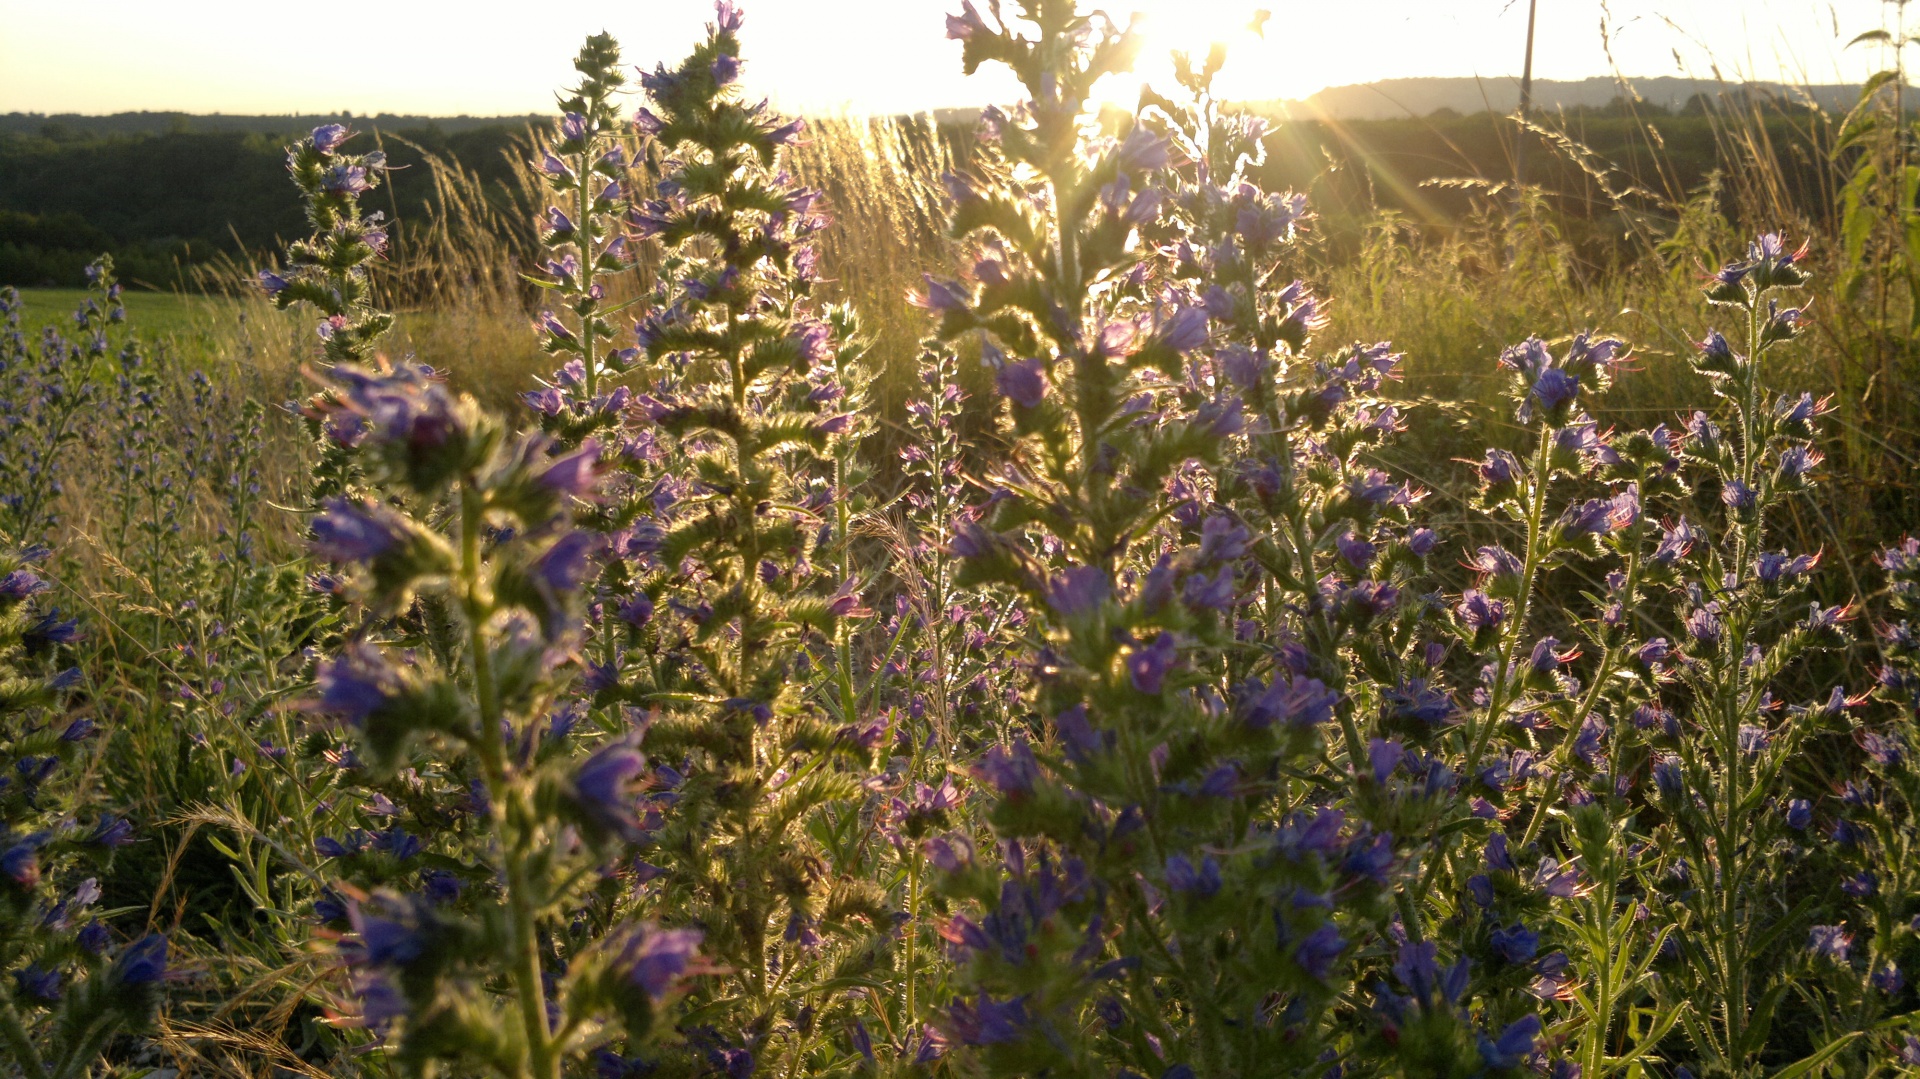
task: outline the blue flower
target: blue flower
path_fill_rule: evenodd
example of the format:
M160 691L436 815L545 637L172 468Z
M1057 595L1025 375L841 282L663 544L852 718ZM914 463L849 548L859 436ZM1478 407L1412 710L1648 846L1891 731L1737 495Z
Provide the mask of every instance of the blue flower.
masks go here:
M1163 680L1177 658L1177 647L1171 633L1162 631L1151 644L1144 647L1137 646L1127 655L1126 664L1130 682L1137 691L1151 695L1161 693Z
M89 842L111 849L127 846L133 842L133 827L128 821L115 817L103 817L88 838Z
M13 973L18 993L22 996L46 1004L58 1003L62 995L60 971L44 969L37 964L31 964Z
M1508 929L1495 928L1491 935L1491 944L1495 953L1510 964L1520 965L1531 961L1537 952L1539 944L1539 935L1517 923Z
M948 1025L954 1036L966 1045L981 1046L1010 1043L1018 1039L1030 1022L1023 997L1002 1002L994 1001L983 989L973 1003L957 997L948 1007Z
M1843 925L1816 925L1810 930L1808 948L1816 956L1825 957L1838 962L1846 962L1852 941L1852 936Z
M1232 565L1222 565L1211 580L1205 572L1196 573L1186 579L1182 593L1182 601L1191 609L1223 611L1231 607L1236 597L1236 576Z
M405 521L399 514L387 507L368 501L362 502L336 497L326 503L325 511L312 521L312 549L319 557L336 562L365 562L374 560L396 549L406 536Z
M1013 797L1031 793L1040 778L1039 767L1025 738L1018 738L1009 746L995 746L988 750L971 770L973 775L992 786L1004 796Z
M1309 977L1323 981L1331 974L1333 966L1346 946L1346 942L1339 934L1334 924L1326 921L1304 937L1293 951L1295 961Z
M377 648L363 641L349 646L337 656L319 664L317 679L320 692L318 706L322 711L339 716L354 726L364 727L369 717L388 704L402 689L400 676Z
M1156 331L1155 338L1158 344L1175 352L1185 353L1198 348L1206 342L1208 335L1208 317L1205 307L1183 307L1177 309Z
M1073 566L1056 575L1047 585L1047 600L1049 607L1062 617L1069 618L1084 617L1097 611L1110 595L1111 583L1105 571L1097 566Z
M1542 1030L1542 1022L1537 1015L1530 1014L1508 1025L1495 1040L1482 1036L1479 1043L1480 1053L1489 1067L1496 1069L1512 1069L1520 1067L1534 1051L1536 1042Z
M665 998L680 977L688 971L704 936L696 929L660 929L647 922L631 928L614 967L623 972L623 978L655 1000Z
M145 985L155 983L166 977L168 946L166 938L162 934L151 933L128 946L116 959L110 975L115 982L125 985Z
M1223 883L1219 866L1211 855L1206 855L1198 868L1183 854L1175 853L1166 860L1165 879L1168 887L1175 891L1192 894L1202 899L1209 898L1218 893Z
M1454 610L1465 627L1474 631L1496 628L1506 620L1507 611L1505 603L1478 590L1464 591L1460 604Z
M339 147L352 133L344 124L327 124L314 128L311 133L311 141L317 151L324 154L331 153Z
M1340 698L1318 679L1301 676L1290 680L1277 674L1269 687L1254 679L1239 689L1239 703L1245 722L1254 729L1265 729L1278 722L1294 727L1312 727L1331 721Z

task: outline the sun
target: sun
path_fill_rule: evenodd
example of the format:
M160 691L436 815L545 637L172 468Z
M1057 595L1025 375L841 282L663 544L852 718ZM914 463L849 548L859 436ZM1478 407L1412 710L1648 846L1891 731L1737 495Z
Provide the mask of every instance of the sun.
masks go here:
M1267 11L1279 5L1273 0L1135 0L1108 8L1116 21L1124 22L1129 13L1139 12L1145 45L1133 74L1104 79L1094 95L1103 102L1129 108L1137 101L1141 84L1170 89L1173 81L1172 53L1181 52L1202 57L1216 42L1228 47L1229 59L1215 86L1224 98L1251 101L1303 97L1337 80L1341 65L1334 57L1299 49L1284 49L1275 34L1279 21Z

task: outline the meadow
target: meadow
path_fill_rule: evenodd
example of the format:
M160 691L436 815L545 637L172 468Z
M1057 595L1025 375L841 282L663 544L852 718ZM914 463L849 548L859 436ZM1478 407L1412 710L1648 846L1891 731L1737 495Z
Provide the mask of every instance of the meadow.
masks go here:
M0 290L0 1072L19 1076L808 1076L1803 1078L1920 1074L1920 964L1918 529L1920 168L1895 69L1845 117L1745 102L1682 117L1637 117L1630 101L1585 128L1537 124L1537 186L1441 178L1384 203L1261 115L1214 99L1219 49L1128 111L1094 104L1099 79L1131 65L1143 42L1069 0L962 6L946 22L968 65L1012 67L1030 98L964 127L927 118L791 122L742 83L739 6L724 0L682 64L635 73L604 34L585 42L559 112L492 168L398 169L367 135L324 123L287 148L285 198L309 233L268 264L205 260L175 294L124 290L103 258L85 290ZM1715 147L1709 161L1662 153L1664 125Z

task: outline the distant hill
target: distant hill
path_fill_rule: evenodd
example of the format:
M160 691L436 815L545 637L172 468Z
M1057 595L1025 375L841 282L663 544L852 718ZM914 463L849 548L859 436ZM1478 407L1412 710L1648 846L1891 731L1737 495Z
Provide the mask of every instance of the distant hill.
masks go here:
M277 136L298 134L328 123L344 123L359 129L377 128L388 131L437 129L449 134L485 128L514 127L551 121L550 117L534 115L491 117L438 117L392 114L358 117L350 113L302 115L258 116L142 111L104 115L13 113L0 114L0 134L109 136L114 135L147 136L178 134L259 134Z
M1321 116L1345 120L1421 118L1442 110L1465 115L1483 112L1511 113L1519 106L1519 79L1515 77L1463 78L1395 78L1373 83L1332 87L1297 101L1275 102L1300 120ZM1777 83L1734 83L1672 77L1630 79L1632 90L1649 103L1671 111L1681 111L1698 95L1711 100L1744 93L1762 95L1784 102L1816 105L1828 111L1845 111L1858 99L1859 86L1835 85L1793 86ZM1534 107L1546 110L1604 107L1628 93L1618 79L1591 78L1577 81L1535 80Z

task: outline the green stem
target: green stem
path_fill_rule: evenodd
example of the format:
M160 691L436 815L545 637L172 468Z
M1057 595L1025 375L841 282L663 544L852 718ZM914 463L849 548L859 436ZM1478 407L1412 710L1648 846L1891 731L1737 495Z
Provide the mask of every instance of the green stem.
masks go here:
M592 207L591 176L593 141L590 137L578 157L578 177L576 232L576 246L581 258L580 280L582 304L592 304L589 298L593 286L597 253L594 248L591 213ZM597 315L590 310L580 314L582 354L585 373L584 392L589 401L596 396L598 376L594 322Z
M1511 702L1511 673L1523 640L1535 580L1542 563L1541 534L1544 528L1545 503L1551 479L1551 449L1554 432L1550 426L1543 424L1533 467L1533 488L1530 494L1527 525L1528 531L1522 575L1506 645L1500 657L1486 715L1477 729L1469 724L1468 735L1470 747L1466 760L1466 775L1478 774L1480 757Z
M508 920L513 952L512 974L527 1045L527 1075L534 1079L560 1079L560 1066L548 1024L531 886L525 859L527 841L531 837L525 810L509 776L502 730L502 712L483 628L492 606L484 583L479 546L484 522L484 497L469 481L462 486L461 569L462 601L467 626L480 728L479 751L504 865Z
M47 1075L46 1067L9 998L0 994L0 1040L4 1040L16 1058L16 1062L28 1079L42 1079Z

